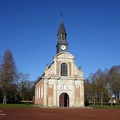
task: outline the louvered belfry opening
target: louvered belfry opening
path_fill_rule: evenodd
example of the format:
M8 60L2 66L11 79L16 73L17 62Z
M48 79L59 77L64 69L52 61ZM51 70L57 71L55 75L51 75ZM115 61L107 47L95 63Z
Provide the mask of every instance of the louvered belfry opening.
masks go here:
M59 107L69 107L69 97L67 93L62 93L59 98Z

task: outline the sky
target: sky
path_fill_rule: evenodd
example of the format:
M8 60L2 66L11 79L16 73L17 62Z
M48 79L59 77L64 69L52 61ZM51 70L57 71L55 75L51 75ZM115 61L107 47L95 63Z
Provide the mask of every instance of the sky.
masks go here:
M57 34L60 23L61 18L62 17L58 14L62 12L64 15L62 18L67 34L67 41L69 45L68 48L68 52L72 54L75 58L75 63L77 66L81 66L84 73L84 77L88 78L91 73L95 73L100 67L101 70L108 69L115 65L120 65L120 0L0 0L0 56L4 56L3 55L6 49L10 49L13 55L18 71L24 73L24 74L29 73L29 79L35 81L38 77L42 75L45 69L47 63L49 65L53 62L53 58L56 54Z

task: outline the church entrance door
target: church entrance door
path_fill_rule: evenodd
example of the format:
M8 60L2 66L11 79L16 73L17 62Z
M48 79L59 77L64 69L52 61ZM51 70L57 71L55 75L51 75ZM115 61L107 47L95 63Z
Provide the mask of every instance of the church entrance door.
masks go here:
M59 98L59 106L62 107L69 107L69 97L67 93L62 93Z

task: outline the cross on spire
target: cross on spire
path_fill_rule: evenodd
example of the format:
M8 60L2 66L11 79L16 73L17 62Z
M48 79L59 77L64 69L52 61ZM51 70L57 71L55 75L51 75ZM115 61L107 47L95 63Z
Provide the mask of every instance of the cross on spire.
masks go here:
M62 12L58 14L61 16L61 21L62 19L62 18L64 15Z

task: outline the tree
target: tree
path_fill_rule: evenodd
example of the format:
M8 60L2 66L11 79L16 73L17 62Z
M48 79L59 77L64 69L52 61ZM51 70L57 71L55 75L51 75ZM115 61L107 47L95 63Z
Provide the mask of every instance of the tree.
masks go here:
M16 82L17 78L17 69L16 68L14 59L11 51L9 50L11 49L7 49L4 53L2 60L1 68L0 71L1 71L0 74L0 81L1 87L3 91L3 104L6 104L7 96L7 92L9 91L10 93L10 89L12 85Z
M24 100L22 101L27 100L29 103L29 100L33 100L34 92L34 82L27 79L29 79L29 74L25 73L27 74L21 73L19 74L20 80L19 85L19 89L21 100Z
M115 98L119 100L120 96L120 66L113 66L113 68L112 66L108 72L107 77L107 82L108 80L107 85L110 95L111 101L112 101L112 99L113 94ZM112 102L111 103L112 106Z
M108 91L106 87L106 78L105 80L106 76L106 74L101 70L99 69L95 72L97 73L91 74L90 74L89 78L91 82L91 93L92 101L94 104L95 105L97 101L99 103L100 101L101 105L103 105L103 102L105 102L109 100L109 96L108 98L109 94L108 96Z
M98 69L98 71L96 73L96 78L97 86L97 90L98 98L100 98L100 102L102 106L103 104L103 102L106 91L106 87L105 76L104 72L102 70Z
M85 91L84 93L85 97L85 105L88 105L92 100L92 96L91 98L92 94L92 88L90 80L86 78L84 83Z
M112 73L114 85L114 92L115 98L119 100L120 96L120 66L114 66L112 67L113 71Z
M2 100L2 91L1 78L1 55L0 57L0 103Z
M94 73L90 74L89 78L91 82L91 97L92 101L94 104L95 105L96 104L97 92L96 79L96 74L92 74Z

